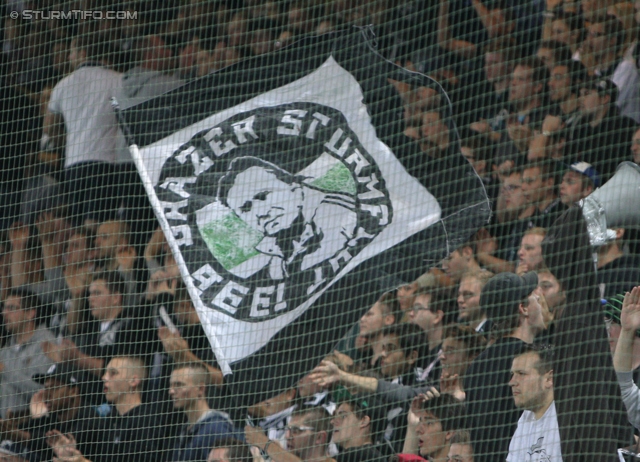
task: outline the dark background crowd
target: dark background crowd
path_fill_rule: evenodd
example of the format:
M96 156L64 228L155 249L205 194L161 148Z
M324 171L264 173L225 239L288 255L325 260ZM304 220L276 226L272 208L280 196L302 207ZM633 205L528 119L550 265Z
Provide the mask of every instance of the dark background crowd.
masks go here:
M496 0L290 0L219 0L103 2L10 0L4 3L0 57L0 299L3 303L0 358L0 453L15 460L170 460L389 460L521 460L516 442L528 411L536 423L553 403L554 345L575 315L573 292L592 281L595 325L577 322L571 329L587 329L599 358L590 367L615 381L610 415L624 414L611 359L626 328L624 312L639 302L624 296L640 283L638 184L615 183L625 220L611 225L604 242L590 250L578 231L574 240L584 248L544 246L565 229L556 220L576 211L578 203L614 177L620 163L640 164L640 2L539 0L515 2ZM425 164L444 171L447 157L463 154L484 183L493 210L490 222L442 261L418 269L422 276L385 292L327 358L292 389L247 409L248 419L238 413L166 241L155 220L109 101L114 95L124 109L250 57L275 52L305 36L331 33L354 26L371 26L379 53L400 67L428 75L435 83L429 87L392 80L403 102L406 143L418 144ZM56 11L136 12L135 18L115 20L55 19ZM559 274L557 261L578 267L579 252L592 254L596 276ZM631 445L631 426L611 417L609 440ZM631 367L614 369L640 380L640 339L632 334ZM556 424L566 456L566 409L560 397ZM448 101L436 89L436 82L446 91ZM550 459L563 460L547 446Z

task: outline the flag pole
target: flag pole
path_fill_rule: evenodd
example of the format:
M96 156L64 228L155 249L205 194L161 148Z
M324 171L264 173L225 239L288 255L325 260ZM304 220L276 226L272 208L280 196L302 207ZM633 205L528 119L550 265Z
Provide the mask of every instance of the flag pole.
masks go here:
M163 231L177 264L184 283L195 307L201 322L206 309L198 294L198 290L193 283L193 280L190 275L182 254L174 237L159 200L156 194L141 156L139 148L135 142L127 124L123 116L116 98L112 96L111 104L120 127L124 136L130 153L135 164L148 197L154 212ZM231 368L223 353L215 333L211 335L207 335L214 353L223 375L227 375L232 374ZM206 333L209 329L204 329Z

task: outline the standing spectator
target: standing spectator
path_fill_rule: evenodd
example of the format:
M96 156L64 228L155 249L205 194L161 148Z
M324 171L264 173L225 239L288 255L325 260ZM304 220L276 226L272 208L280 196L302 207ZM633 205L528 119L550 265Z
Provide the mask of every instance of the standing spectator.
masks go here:
M513 358L510 383L516 407L524 410L518 422L518 426L510 442L507 462L521 461L533 456L552 462L559 462L563 460L560 444L560 435L554 399L553 386L553 357L549 346L535 346L527 345L520 354Z
M475 460L479 462L505 459L508 453L509 441L515 429L520 414L514 405L511 391L508 384L512 360L524 344L532 343L537 335L544 331L545 327L536 273L530 272L521 277L511 273L502 273L495 276L484 286L481 296L481 305L495 324L494 331L497 338L494 344L485 350L468 368L464 381L464 386L469 427L475 451Z
M92 33L86 33L74 38L71 43L69 59L74 70L71 74L60 81L53 89L44 123L44 133L60 144L66 128L65 144L64 185L70 207L71 218L75 224L82 224L85 218L98 215L102 219L118 206L112 202L114 177L113 165L117 157L116 147L117 123L109 100L121 85L121 74L107 68L107 64L102 55L108 46L102 36Z
M171 375L169 394L173 402L174 409L184 413L187 421L182 430L175 444L171 460L175 462L182 461L201 461L206 459L211 448L216 440L236 436L233 424L226 413L210 409L207 400L207 390L211 382L209 371L200 362L176 367Z
M565 206L569 206L574 205L591 194L594 190L600 186L600 175L591 164L584 162L574 162L565 172L563 176L559 191L560 199Z
M16 289L11 289L4 303L2 312L5 328L9 334L8 344L0 350L0 362L2 366L0 370L0 415L4 419L28 414L31 396L43 387L32 380L33 374L44 373L54 364L43 351L42 342L53 341L54 337L44 325L39 317L39 309L41 305L36 295Z
M486 284L494 275L490 271L479 269L481 270L465 273L460 282L457 299L459 314L459 321L468 325L476 331L487 335L491 332L492 322L488 318L486 313L480 304L480 298L482 289Z
M373 445L374 440L377 426L376 415L367 401L352 399L340 403L331 421L333 427L332 442L339 446L340 452L335 458L336 462L373 462L381 459L382 455Z

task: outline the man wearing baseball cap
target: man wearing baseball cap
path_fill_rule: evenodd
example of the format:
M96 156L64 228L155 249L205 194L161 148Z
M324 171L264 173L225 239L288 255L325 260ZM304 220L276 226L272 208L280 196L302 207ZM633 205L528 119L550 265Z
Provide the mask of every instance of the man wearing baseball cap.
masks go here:
M520 411L515 407L509 385L512 360L525 344L531 344L537 335L545 329L544 318L544 309L546 305L538 288L538 280L536 272L529 272L521 276L506 272L493 276L482 289L480 300L481 307L494 324L492 335L496 339L495 343L484 351L470 366L465 375L464 384L468 421L477 462L486 462L506 459L509 449L509 443L520 416Z
M601 184L600 174L592 165L586 162L573 162L564 173L560 187L560 200L565 206L570 206L575 204L589 195Z

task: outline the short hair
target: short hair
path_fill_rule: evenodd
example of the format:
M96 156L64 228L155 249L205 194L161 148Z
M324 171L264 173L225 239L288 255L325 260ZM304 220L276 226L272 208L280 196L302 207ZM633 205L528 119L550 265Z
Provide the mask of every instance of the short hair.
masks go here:
M554 67L563 66L567 67L567 72L571 82L570 87L572 93L579 93L579 90L583 84L588 78L587 70L585 66L580 62L572 59L565 62L556 62Z
M558 184L556 176L556 170L555 166L556 162L552 160L543 159L543 160L530 162L524 165L523 171L529 169L538 168L543 181L547 181L549 179L554 179L554 186Z
M623 23L616 16L609 14L605 15L598 15L593 18L592 25L597 24L604 24L604 35L609 38L614 37L616 38L616 42L615 49L617 54L626 42L626 32Z
M331 416L327 410L322 406L306 406L297 409L292 413L291 417L297 417L304 418L305 422L313 427L315 432L322 432L331 433Z
M549 71L545 64L543 63L541 59L536 56L527 56L522 58L521 58L515 62L514 69L518 66L526 67L532 70L532 79L535 84L543 84L543 90L539 93L545 94L546 85L549 79Z
M451 444L468 445L472 445L470 434L471 433L467 430L457 430L451 440Z
M430 295L429 310L433 312L442 311L446 316L447 312L446 306L448 301L447 293L447 288L441 286L436 276L428 272L426 275L421 276L422 283L419 285L414 294L414 298L415 298L421 295Z
M25 287L16 287L18 288L13 288L8 291L6 298L13 297L19 298L21 310L35 310L34 320L37 326L47 320L42 318L43 316L44 306L39 296Z
M566 44L559 42L555 40L545 40L540 43L539 48L546 48L552 50L554 55L554 61L557 65L561 63L567 63L572 60L573 54L570 49Z
M465 410L464 405L450 394L443 393L439 396L423 402L422 405L422 410L434 416L440 423L444 432L455 431L465 428Z
M424 331L418 326L412 323L402 323L384 327L371 334L371 337L395 335L398 340L399 345L406 357L413 351L417 352L419 358L424 358L428 353L428 338Z
M450 338L462 343L465 345L466 352L468 357L476 357L482 353L485 349L487 344L487 341L484 335L478 332L473 328L469 326L458 324L453 324L446 327L443 335L443 339Z
M552 345L548 344L524 344L516 355L515 357L530 353L534 353L538 355L539 359L534 367L539 374L543 375L553 369L554 355L554 349Z
M540 236L544 238L546 236L547 232L548 231L544 228L540 227L532 227L534 228L527 229L524 234L524 236L529 235L535 235Z
M377 302L383 307L384 315L390 315L394 316L394 325L400 322L403 316L403 313L399 303L396 291L390 291L383 293Z
M559 20L564 22L569 28L572 32L576 31L580 32L581 37L578 37L578 41L582 41L582 36L584 29L584 23L582 15L576 13L564 11L563 9L559 9L556 11L554 11L554 16L553 21Z
M220 178L218 186L217 196L221 203L229 208L227 197L230 190L234 185L237 176L241 173L251 168L256 167L261 168L275 176L279 180L289 185L301 184L307 177L293 174L271 163L254 156L244 156L233 159L229 164L227 172Z
M203 386L207 389L211 384L211 376L209 371L206 366L202 363L193 361L195 362L182 363L175 365L172 372L180 370L187 369L191 371L191 376L195 385L199 386Z
M112 271L108 270L107 271L103 271L94 275L92 283L100 280L104 281L107 288L110 294L117 294L126 295L126 286L124 280L118 271Z
M469 279L476 280L480 284L481 288L496 274L488 270L484 269L474 271L469 271L464 273L461 278L461 281Z
M124 355L120 356L114 356L111 360L117 359L124 360L128 365L127 369L133 369L135 373L141 381L147 380L148 376L147 368L143 359L137 356L129 356Z

